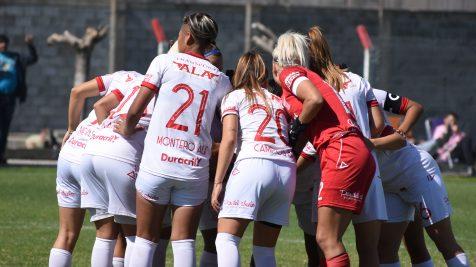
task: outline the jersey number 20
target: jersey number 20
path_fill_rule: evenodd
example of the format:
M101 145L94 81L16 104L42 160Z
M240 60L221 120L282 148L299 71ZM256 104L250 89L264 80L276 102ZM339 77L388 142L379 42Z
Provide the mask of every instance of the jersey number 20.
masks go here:
M249 109L249 113L252 114L255 110L260 109L266 112L266 116L265 118L260 125L257 132L255 137L255 141L259 141L273 143L274 145L275 141L273 137L267 137L263 136L263 132L272 118L272 116L270 115L266 106L259 104L253 104ZM277 130L279 136L283 143L287 144L286 138L284 136L282 132L282 126L280 120L280 116L286 116L286 115L285 111L281 109L277 109L275 112L275 118L274 118L278 129Z

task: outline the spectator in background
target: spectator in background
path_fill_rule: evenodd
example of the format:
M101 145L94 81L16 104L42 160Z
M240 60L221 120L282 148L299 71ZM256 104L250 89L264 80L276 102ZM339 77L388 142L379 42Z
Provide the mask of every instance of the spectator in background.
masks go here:
M444 124L440 125L435 128L433 140L444 139L446 135L449 135L449 140L437 149L438 157L439 161L447 162L451 156L452 159L467 165L467 176L474 176L475 148L473 145L472 139L470 135L461 130L461 128L458 122L458 114L451 112L444 117Z
M20 103L23 103L26 99L27 88L26 83L26 72L27 66L34 64L38 59L37 53L33 43L33 35L25 35L25 42L28 48L28 54L25 55L15 52L8 51L9 39L6 35L0 35L0 165L6 164L5 152L10 124L13 116L16 103L16 98L19 98Z

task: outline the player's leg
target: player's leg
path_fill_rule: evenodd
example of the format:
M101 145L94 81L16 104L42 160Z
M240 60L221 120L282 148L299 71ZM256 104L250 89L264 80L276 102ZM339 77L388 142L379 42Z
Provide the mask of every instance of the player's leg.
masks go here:
M113 257L112 266L115 267L122 267L126 266L124 261L126 248L127 244L123 234L120 232L117 238L117 239L114 250Z
M411 259L412 266L417 267L429 267L433 266L432 260L428 250L426 246L421 217L419 216L414 216L414 221L409 223L406 230L404 234L404 243L407 250Z
M399 195L394 193L385 192L385 201L387 209L388 221L382 224L380 234L378 249L380 266L395 267L400 265L398 253L403 235L409 222L413 219L414 209L412 205L405 203Z
M171 234L171 218L170 209L167 209L166 213L159 236L160 236L156 250L154 255L153 262L152 266L157 267L165 267L166 265L166 253L170 238ZM169 217L168 222L167 221L166 217Z
M258 168L253 169L265 170L266 174L259 174L262 188L256 202L258 211L255 219L253 241L253 256L255 265L259 267L264 266L276 266L275 252L275 248L281 229L283 225L288 225L290 206L294 196L296 180L296 167L294 163L289 163L281 161L263 160L255 160Z
M49 264L50 267L57 266L62 267L71 266L72 254L82 226L85 214L85 210L80 208L71 208L59 207L59 230L57 238L50 253Z
M159 241L162 222L166 212L170 198L170 193L173 181L142 171L139 172L136 182L137 195L136 196L136 212L137 230L134 244L134 248L131 255L130 266L151 266L154 259L154 255Z
M120 230L120 226L114 222L114 217L107 217L107 218L96 220L94 222L96 229L96 237L95 242L93 246L91 258L91 266L93 267L108 266L112 263L115 245Z
M136 234L136 196L135 181L137 176L138 168L136 164L121 161L109 158L97 156L96 158L100 159L96 167L96 171L104 176L106 182L108 195L108 213L114 215L114 221L120 225L121 231L127 243L124 260L126 266L129 266L130 258Z
M71 266L72 254L77 240L79 236L84 220L85 210L80 208L80 199L81 191L79 179L80 178L79 165L65 160L60 157L58 160L58 168L57 173L56 186L59 209L59 230L56 240L50 253L49 264L51 266L57 266L61 267L66 266Z
M357 249L359 257L359 266L373 266L378 267L379 263L378 246L380 234L380 229L382 221L386 221L388 219L386 209L385 198L381 181L378 172L372 181L372 182L365 200L364 207L360 215L353 215L353 221L355 232Z
M422 164L417 168L412 169L411 177L419 178L420 183L417 186L410 188L405 192L402 195L417 205L418 213L422 220L423 225L431 239L432 239L449 266L468 266L469 262L463 250L457 242L453 233L451 225L450 216L452 211L444 183L438 165L428 153L421 153L422 157Z
M195 249L195 241L202 209L203 203L207 197L208 187L208 179L195 181L177 181L174 185L174 190L172 193L170 202L173 208L171 242L174 258L174 266L196 266Z
M195 266L195 246L196 232L197 232L202 205L200 204L195 206L174 206L174 213L172 223L171 241L174 258L174 266Z
M218 220L218 225L216 241L215 241L217 252L217 256L218 266L226 266L235 267L240 266L239 244L244 233L248 225L251 220L247 219L239 218L232 218L220 217Z
M350 135L330 143L321 154L321 163L322 175L318 201L318 221L316 238L319 245L325 256L327 265L330 266L350 266L350 260L342 241L342 237L348 226L352 218L353 213L360 213L365 202L362 198L367 195L370 186L376 170L375 160L361 138L356 136Z
M341 266L337 264L343 262L349 262L348 256L346 250L342 241L342 237L350 222L353 214L350 211L333 207L322 206L318 208L318 223L316 233L316 239L326 259L327 266ZM348 265L341 265L344 266Z
M200 230L204 241L204 247L200 260L200 266L209 267L217 266L218 265L217 258L217 254L216 249L215 242L217 235L217 228L212 228L208 229Z
M200 258L200 266L209 267L213 267L217 266L217 255L215 243L217 233L218 215L211 206L210 197L213 183L209 183L208 196L204 203L200 219L199 227L204 243L204 248Z
M315 237L317 224L313 222L311 215L313 214L312 210L315 206L312 202L305 204L295 204L295 208L299 226L303 232L305 244L306 253L308 258L308 266L319 266L319 255L322 254L318 245ZM296 192L297 195L300 192ZM316 216L317 218L317 211Z

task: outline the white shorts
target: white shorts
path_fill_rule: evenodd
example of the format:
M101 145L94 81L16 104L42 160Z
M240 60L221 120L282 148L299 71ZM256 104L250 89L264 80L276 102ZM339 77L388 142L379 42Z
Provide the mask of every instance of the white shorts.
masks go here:
M381 180L378 173L373 179L366 197L365 200L363 209L359 215L353 215L352 220L353 224L363 223L378 220L385 221L388 219L384 192Z
M140 169L136 184L137 191L146 199L156 204L161 205L188 206L197 206L203 203L207 197L208 187L208 179L200 180L178 180L157 176Z
M71 162L67 160L60 156L57 163L57 168L56 189L58 204L60 207L71 208L81 208L81 189L80 182L81 184L79 164Z
M213 183L210 183L208 191L208 195L207 198L204 203L202 210L201 217L200 216L199 230L203 231L204 230L215 229L217 228L218 220L218 216L217 212L215 212L211 205L211 192L213 188Z
M126 224L135 224L136 212L136 200L135 180L137 176L138 169L137 165L105 157L101 156L88 155L84 155L81 163L82 175L82 208L105 210L109 215L114 215L114 219L117 223Z
M416 207L418 217L421 216L425 228L451 216L452 211L447 192L439 169L436 162L433 160L421 165L416 165L406 171L401 175L407 175L407 178L412 178L419 181L414 186L401 188L400 192L394 192L394 195L398 195L398 199L386 192L386 198L390 201L387 205L387 209L389 216L389 222L394 222L409 221L410 216L412 216Z
M219 214L218 218L241 218L259 221L263 221L279 225L287 225L289 220L289 210L294 194L296 178L296 167L294 163L257 158L241 159L236 162L227 185L223 202L222 209Z

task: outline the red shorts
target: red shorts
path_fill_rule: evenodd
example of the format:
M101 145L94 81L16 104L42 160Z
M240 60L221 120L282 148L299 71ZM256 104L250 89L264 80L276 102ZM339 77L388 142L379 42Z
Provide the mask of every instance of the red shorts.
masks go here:
M339 139L330 141L330 143L320 149L321 169L322 170L321 181L318 198L318 207L326 206L342 208L353 212L359 214L363 208L364 202L376 169L376 163L371 153L360 136L351 134L343 137Z

